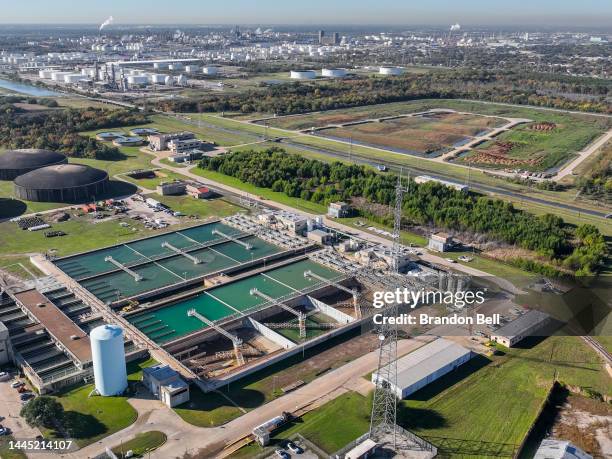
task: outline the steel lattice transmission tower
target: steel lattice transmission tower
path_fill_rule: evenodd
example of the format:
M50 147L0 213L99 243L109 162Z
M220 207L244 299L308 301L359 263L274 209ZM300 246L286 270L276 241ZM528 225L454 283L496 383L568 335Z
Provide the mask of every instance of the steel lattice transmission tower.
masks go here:
M394 451L397 445L397 397L395 391L397 384L397 352L398 330L397 325L389 325L387 320L383 320L377 331L380 342L378 365L376 373L374 395L369 434L370 438L390 438L393 444ZM403 187L400 172L396 189L396 198L394 214L393 248L392 253L393 264L392 269L396 274L399 270L399 256L401 252L400 237L403 194L408 190ZM399 313L399 304L395 303L383 311L383 317L396 317Z

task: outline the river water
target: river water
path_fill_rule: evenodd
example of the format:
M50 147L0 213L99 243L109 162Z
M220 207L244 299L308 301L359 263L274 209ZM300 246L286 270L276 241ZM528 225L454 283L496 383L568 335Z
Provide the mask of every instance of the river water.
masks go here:
M4 88L15 92L32 96L44 97L57 96L61 96L62 94L57 92L51 91L47 89L34 86L29 84L0 79L0 88Z

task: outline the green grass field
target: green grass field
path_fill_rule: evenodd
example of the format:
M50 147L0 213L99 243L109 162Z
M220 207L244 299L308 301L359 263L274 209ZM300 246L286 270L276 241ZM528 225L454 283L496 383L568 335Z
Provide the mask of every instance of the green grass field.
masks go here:
M284 446L285 441L298 433L314 443L328 453L331 454L339 450L369 429L371 400L354 392L347 392L318 408L305 414L298 422L292 423L274 432L270 445L267 449L271 452L275 447ZM250 458L262 452L263 448L256 444L252 444L246 447L242 448L230 457L234 458Z
M247 193L287 205L308 212L322 214L326 213L326 207L322 205L303 200L299 198L293 198L288 196L283 192L275 192L268 189L254 186L243 182L236 178L232 177L216 172L198 168L194 168L191 172L208 179L239 189L245 192L245 198Z
M3 254L26 254L54 250L58 256L62 256L116 244L161 233L163 230L146 229L141 223L126 217L122 217L106 221L97 221L89 215L79 216L79 211L70 211L71 218L67 221L58 223L52 223L52 229L64 231L66 236L51 238L44 237L44 231L31 232L19 229L16 223L7 221L0 223L0 244ZM160 196L158 200L168 205L174 210L182 212L186 215L193 215L201 219L216 216L221 217L237 213L242 208L222 199L200 200L187 196ZM179 225L171 229L185 226L193 226L196 222L185 217ZM128 223L129 227L121 227L120 222ZM0 265L9 264L2 261Z
M129 457L143 457L148 453L160 447L167 441L167 437L163 432L157 431L148 431L136 435L135 437L111 449L115 455L116 454L119 459L123 459L127 457L127 452L132 451L133 455Z
M147 190L155 190L157 186L163 182L171 182L176 180L180 180L185 177L172 171L165 169L156 169L155 172L155 177L151 178L147 178L137 179L133 178L126 174L122 175L121 178Z
M58 400L63 406L65 413L64 427L68 429L71 436L80 448L95 442L102 438L125 428L134 422L138 416L136 410L127 403L126 397L112 397L88 396L94 388L93 384L73 388L56 396ZM60 434L54 431L46 431L44 437L53 438L58 438Z
M137 419L137 412L127 401L127 397L123 396L108 397L88 396L95 387L91 384L69 388L55 396L64 408L66 417L64 424L79 447L84 447L127 427ZM127 365L128 381L134 381L140 380L143 368L154 365L155 361L151 359L143 359L131 362ZM48 438L60 438L60 433L47 429L43 434Z
M500 347L504 355L487 357L477 356L457 370L444 376L400 403L397 421L404 427L429 440L443 450L445 457L470 457L511 455L522 441L533 424L555 378L563 383L591 388L602 393L610 393L609 377L597 355L577 337L553 337L540 341L531 341L532 347L508 349ZM349 392L305 415L301 420L274 434L272 447L282 444L283 440L299 433L331 454L368 430L371 399ZM237 451L236 457L248 457L261 451L260 446L252 445ZM453 449L460 444L463 453Z

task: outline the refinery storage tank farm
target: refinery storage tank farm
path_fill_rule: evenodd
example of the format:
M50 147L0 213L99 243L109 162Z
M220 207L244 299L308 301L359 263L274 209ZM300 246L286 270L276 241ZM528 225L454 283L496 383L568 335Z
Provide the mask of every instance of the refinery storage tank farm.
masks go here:
M119 326L111 324L106 324L95 328L91 332L90 336L94 374L95 384L95 388L98 394L102 396L111 396L123 394L127 387L127 375L124 346L123 329Z

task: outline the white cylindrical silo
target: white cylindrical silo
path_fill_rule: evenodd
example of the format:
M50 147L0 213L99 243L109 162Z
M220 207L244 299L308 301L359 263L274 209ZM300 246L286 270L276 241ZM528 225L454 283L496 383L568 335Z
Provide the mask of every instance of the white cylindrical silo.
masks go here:
M214 66L206 66L202 68L202 73L206 75L216 75L218 72L218 68Z
M112 324L106 324L95 328L91 331L90 337L95 384L95 387L98 393L103 396L112 396L122 394L127 388L127 375L125 357L123 333L123 329L119 326Z

